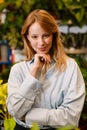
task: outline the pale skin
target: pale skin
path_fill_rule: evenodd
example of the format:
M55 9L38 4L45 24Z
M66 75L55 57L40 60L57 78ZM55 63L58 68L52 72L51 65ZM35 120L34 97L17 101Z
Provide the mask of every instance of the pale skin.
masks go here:
M52 43L53 35L49 33L41 27L39 23L38 22L34 22L36 23L33 23L30 27L28 31L28 33L27 37L30 43L32 48L33 48L36 53L34 57L34 63L31 68L30 71L31 75L35 77L36 77L39 70L40 72L42 68L45 63L48 64L50 63L51 59L50 55L49 54L50 48L51 50ZM45 62L41 62L40 60L40 57L43 57L44 61Z

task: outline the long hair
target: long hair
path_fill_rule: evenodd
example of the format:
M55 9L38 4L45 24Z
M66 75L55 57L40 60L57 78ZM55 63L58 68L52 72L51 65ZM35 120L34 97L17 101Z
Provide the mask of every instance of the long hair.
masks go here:
M27 60L31 60L35 53L36 52L32 49L28 39L27 38L29 28L34 22L38 22L44 30L45 30L49 33L53 34L53 37L52 46L50 50L50 54L51 58L53 58L56 62L57 67L58 65L59 70L66 68L66 55L64 51L64 49L61 38L61 34L58 28L58 26L55 20L51 14L45 10L39 9L37 9L35 10L29 14L24 23L21 33L22 39L24 43L25 55L26 53Z

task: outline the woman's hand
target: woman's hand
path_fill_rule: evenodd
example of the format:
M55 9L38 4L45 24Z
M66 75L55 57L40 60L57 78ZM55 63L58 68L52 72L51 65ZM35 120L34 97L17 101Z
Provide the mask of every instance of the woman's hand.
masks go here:
M50 55L46 54L35 54L34 61L34 65L39 69L41 69L44 63L50 63Z
M40 72L44 64L46 64L50 63L51 60L50 55L46 54L35 54L34 59L34 63L31 68L30 70L31 76L32 74L35 78L36 77L39 70Z

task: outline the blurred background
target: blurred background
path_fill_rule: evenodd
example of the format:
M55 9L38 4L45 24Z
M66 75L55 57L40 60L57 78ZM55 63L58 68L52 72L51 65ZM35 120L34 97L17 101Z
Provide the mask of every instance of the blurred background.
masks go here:
M62 35L63 42L66 54L76 59L77 62L81 70L85 81L86 87L86 96L87 94L87 0L0 0L0 80L3 80L3 82L7 82L11 66L17 62L18 62L25 59L23 47L23 43L21 39L20 33L25 19L29 13L35 9L39 8L40 9L44 9L51 13L58 25L60 31ZM87 95L85 101L85 102L80 121L80 127L82 130L86 130L87 128L86 123L87 125Z

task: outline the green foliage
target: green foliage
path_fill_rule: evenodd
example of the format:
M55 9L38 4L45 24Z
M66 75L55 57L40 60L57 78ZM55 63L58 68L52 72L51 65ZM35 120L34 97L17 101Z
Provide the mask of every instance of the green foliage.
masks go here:
M85 82L87 88L87 61L86 57L85 59L83 55L79 56L78 54L76 57L75 55L75 58L80 68Z
M14 130L14 128L16 124L16 123L13 118L8 118L10 119L5 119L4 122L4 130Z
M0 116L2 119L6 119L10 117L9 113L8 113L6 105L7 93L7 83L3 83L3 80L0 80Z
M4 120L4 130L14 130L14 128L15 124L16 124L14 120L9 114L7 109L6 104L7 94L8 96L7 91L7 85L8 87L7 83L3 83L3 80L0 80L0 118Z
M62 1L56 0L57 6L57 7L59 10L59 12L62 12L58 14L60 15L60 16L64 23L64 20L66 24L67 22L70 18L72 22L75 26L76 24L80 26L84 24L86 24L87 20L86 14L87 16L86 10L87 6L87 2L86 0L83 4L83 0L77 0L73 2L73 0L60 0ZM65 14L61 16L61 13L63 14Z
M80 130L80 129L74 126L70 126L72 125L68 126L67 126L56 129L58 130Z
M37 123L33 123L33 124L30 130L40 130L38 124Z
M1 4L0 5L0 9L2 12L5 7L7 9L6 16L6 20L4 24L0 24L0 40L2 40L2 41L6 39L8 42L9 46L13 46L19 48L20 50L23 46L23 45L20 34L21 33L21 29L25 18L30 11L31 5L32 5L32 1L30 0L24 0L26 1L20 0L22 1L18 0L13 1L11 0L7 0Z
M27 15L33 10L38 8L43 9L45 9L51 13L56 19L61 20L61 23L64 24L68 24L68 21L71 20L73 25L79 25L79 26L83 25L87 23L87 12L86 10L87 6L87 2L82 0L77 0L73 2L73 0L43 0L14 0L16 1L10 0L4 0L4 2L0 3L0 12L2 12L5 8L7 9L6 16L6 20L4 24L0 24L0 40L2 40L7 39L10 46L14 46L21 49L23 46L23 45L20 34L22 26Z

